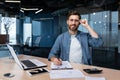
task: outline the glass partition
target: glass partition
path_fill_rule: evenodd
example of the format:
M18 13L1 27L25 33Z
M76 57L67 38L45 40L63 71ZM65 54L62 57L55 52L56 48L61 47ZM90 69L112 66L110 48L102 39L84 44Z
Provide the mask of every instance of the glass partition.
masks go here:
M90 25L96 32L102 36L104 43L104 45L102 46L107 47L117 47L118 45L118 11L101 11L103 12L99 12L88 14L86 14L81 16L83 20L84 19L87 19L89 24L90 24ZM78 29L82 31L87 32L87 30L83 27L80 25Z

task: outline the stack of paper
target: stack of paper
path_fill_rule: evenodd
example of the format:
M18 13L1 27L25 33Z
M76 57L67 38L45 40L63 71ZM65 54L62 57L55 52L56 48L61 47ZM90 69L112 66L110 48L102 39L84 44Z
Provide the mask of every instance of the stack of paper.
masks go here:
M86 75L85 80L105 80L105 78L103 77L93 77L87 76Z
M51 70L50 73L50 78L53 79L67 78L80 78L85 77L82 72L78 70L72 70L74 69L70 70Z

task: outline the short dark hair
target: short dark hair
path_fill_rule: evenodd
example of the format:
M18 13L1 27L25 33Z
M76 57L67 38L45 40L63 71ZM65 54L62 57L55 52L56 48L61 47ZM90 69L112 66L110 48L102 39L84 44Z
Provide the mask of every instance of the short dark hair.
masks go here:
M74 10L70 10L72 11L69 11L67 15L67 19L70 19L68 18L72 15L78 15L80 20L81 18L81 16L79 12Z

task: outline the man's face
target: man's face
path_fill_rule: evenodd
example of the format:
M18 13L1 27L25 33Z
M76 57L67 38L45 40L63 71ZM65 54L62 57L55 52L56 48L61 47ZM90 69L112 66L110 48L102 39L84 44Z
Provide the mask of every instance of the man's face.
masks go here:
M79 16L77 15L71 15L67 21L67 24L69 28L69 30L74 31L76 31L78 28L80 23Z

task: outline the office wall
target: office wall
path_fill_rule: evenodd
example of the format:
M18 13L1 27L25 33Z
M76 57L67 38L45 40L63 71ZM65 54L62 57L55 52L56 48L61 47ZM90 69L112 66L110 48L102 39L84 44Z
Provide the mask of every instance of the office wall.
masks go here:
M68 27L66 21L66 16L64 14L63 16L59 16L59 22L58 23L60 24L58 24L62 33L67 31L68 29Z
M46 14L40 14L33 16L35 17L31 17L32 19L32 38L33 36L32 41L36 41L35 40L37 36L41 36L41 38L39 46L42 47L52 47L56 39L56 38L59 34L61 30L60 29L58 25L58 16L54 16L48 13Z
M42 20L44 21L41 20L39 21L32 21L32 25L33 23L32 28L33 41L34 43L35 38L38 36L42 37L41 38L39 46L40 44L40 47L51 47L53 44L53 38L54 40L53 32L53 26L54 28L53 24L53 20Z
M118 52L120 55L120 35L118 37ZM119 29L118 34L120 34L120 31ZM119 24L119 26L120 26L120 25Z
M33 31L32 35L34 36L38 36L36 35L40 36L41 34L41 25L40 27L41 23L42 22L36 21L33 20L32 23L33 28L32 26L32 33Z
M16 24L16 40L19 45L19 43L22 44L23 42L23 19L19 19L19 18L15 21L17 21Z
M118 15L119 16L118 19L119 19L118 24L118 34L120 34L120 6L119 4L119 8ZM118 51L120 55L120 35L118 35Z
M25 16L24 17L20 19L19 17L17 20L17 31L16 29L17 35L16 33L17 37L17 43L21 43L22 45L23 41L23 24L26 23L31 23L32 25L32 41L33 41L35 40L37 36L41 36L40 47L52 47L55 41L57 36L61 33L61 29L59 25L59 18L58 16L54 16L48 13L38 14L34 15L36 14L31 14L31 13L29 14L31 15Z

